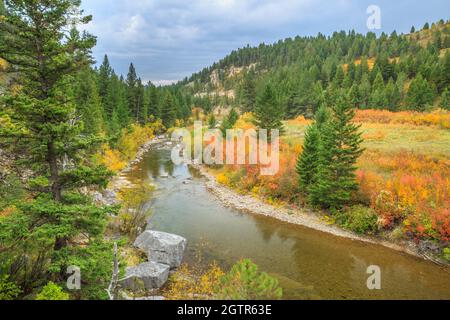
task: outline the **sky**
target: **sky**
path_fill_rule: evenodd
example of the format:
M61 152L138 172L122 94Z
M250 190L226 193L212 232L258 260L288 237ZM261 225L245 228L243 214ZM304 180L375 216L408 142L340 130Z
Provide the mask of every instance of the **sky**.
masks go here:
M380 7L381 29L372 31L392 33L393 29L400 33L408 33L413 25L420 29L426 21L433 22L443 19L450 19L450 0L444 0L266 0L82 0L82 7L86 14L93 14L93 21L85 28L97 37L97 45L93 52L98 64L103 60L103 56L107 54L113 67L117 73L126 75L130 62L134 63L138 73L145 82L150 81L156 84L167 84L184 78L218 61L233 50L249 45L256 46L262 43L269 44L289 37L315 35L319 32L328 35L336 31L353 29L362 33L368 33L367 21L370 15L366 10L371 4Z

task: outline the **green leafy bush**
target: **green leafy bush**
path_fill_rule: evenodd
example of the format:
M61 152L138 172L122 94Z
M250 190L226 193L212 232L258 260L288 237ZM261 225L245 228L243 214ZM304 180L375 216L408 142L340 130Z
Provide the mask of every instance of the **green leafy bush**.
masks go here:
M65 293L62 289L62 288L52 282L49 282L36 297L36 300L51 300L58 301L69 300L69 294Z
M337 223L341 225L345 228L359 234L373 234L377 232L378 226L377 222L379 218L373 209L359 205L352 207L346 211L342 211L336 214L336 219Z
M443 258L448 261L450 262L450 248L444 248L443 253Z
M9 276L5 275L1 276L0 277L0 300L13 300L17 298L21 292L21 289L14 283L10 281L9 280Z

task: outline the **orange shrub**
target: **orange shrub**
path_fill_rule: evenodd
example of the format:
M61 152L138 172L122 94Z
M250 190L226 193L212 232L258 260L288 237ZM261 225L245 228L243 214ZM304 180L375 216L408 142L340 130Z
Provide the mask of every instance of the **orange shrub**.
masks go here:
M300 116L295 119L291 120L288 121L288 124L293 125L308 125L312 123L312 121L311 120L307 120L304 116Z
M443 129L450 129L450 111L438 110L431 112L423 113L408 111L396 112L392 112L385 110L357 110L355 118L355 122L362 123L371 123L394 124L406 124L418 126L436 126Z
M390 227L399 222L403 222L406 230L416 237L423 237L444 240L449 239L449 232L450 218L448 212L450 205L448 194L450 187L450 169L447 161L438 161L423 155L418 155L411 152L401 152L394 154L382 154L375 152L369 152L361 158L361 162L370 161L373 168L378 170L359 170L357 176L360 186L360 192L362 199L367 200L380 216L381 223L386 227Z

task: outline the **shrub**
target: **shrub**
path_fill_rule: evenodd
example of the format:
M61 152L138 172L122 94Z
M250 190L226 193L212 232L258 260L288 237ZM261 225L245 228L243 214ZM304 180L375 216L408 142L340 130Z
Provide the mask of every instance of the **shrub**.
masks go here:
M49 282L36 297L36 300L51 300L58 301L69 300L69 294L63 292L62 288L52 282Z
M119 215L116 220L117 226L122 234L126 234L132 242L144 230L147 223L147 219L150 213L150 209L146 206L147 202L155 188L154 186L143 182L138 184L138 185L128 189L124 189L120 191L120 197L122 201L122 207Z
M401 124L417 126L435 126L444 129L450 128L450 112L445 110L440 109L432 112L423 112L425 113L409 111L393 112L385 110L357 110L355 118L355 121L359 123L371 123L394 124Z
M166 290L164 292L164 296L169 300L201 300L214 299L218 288L220 284L220 279L224 274L221 268L215 264L211 264L207 270L203 272L191 269L186 265L182 265L171 278Z
M448 261L450 262L450 248L444 248L443 251L443 258Z
M378 225L377 226L378 218L376 213L373 209L359 205L352 207L346 211L341 212L337 214L337 222L343 226L343 227L359 234L373 234L377 231Z
M4 275L0 277L0 300L13 300L17 298L21 292L21 289L14 283L10 281L9 282L9 277L8 275Z
M185 265L181 266L171 278L164 295L168 300L200 300L211 299L234 300L273 300L282 298L282 291L276 279L263 272L258 272L258 267L249 260L243 260L234 265L229 273L225 274L223 270L215 264L210 265L207 271L192 270Z

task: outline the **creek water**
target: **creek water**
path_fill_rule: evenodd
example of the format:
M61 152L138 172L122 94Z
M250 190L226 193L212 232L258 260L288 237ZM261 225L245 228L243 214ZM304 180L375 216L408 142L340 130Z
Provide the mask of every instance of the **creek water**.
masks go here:
M441 267L430 262L380 246L338 237L303 227L282 222L275 219L242 213L224 206L207 191L202 177L194 170L185 165L175 166L170 159L170 150L156 149L148 152L138 166L128 174L128 179L156 185L156 191L150 194L147 204L152 213L149 219L149 227L155 230L178 234L188 239L188 245L185 256L185 262L193 266L206 265L215 261L226 270L242 258L249 258L258 265L260 270L268 273L278 279L283 289L285 299L450 299L450 268ZM367 285L367 268L373 264L381 268L381 290L368 290Z

